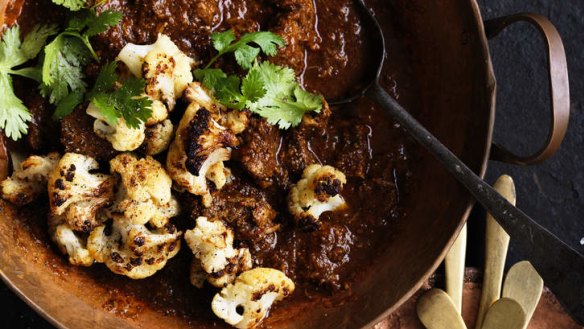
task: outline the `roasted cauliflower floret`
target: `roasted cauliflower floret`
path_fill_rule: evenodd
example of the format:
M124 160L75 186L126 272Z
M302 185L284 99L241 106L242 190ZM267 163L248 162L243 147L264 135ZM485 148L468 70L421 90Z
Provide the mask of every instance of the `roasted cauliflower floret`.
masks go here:
M319 218L321 214L325 212L338 210L346 207L345 199L340 194L346 181L345 175L340 171L331 166L324 166L316 164L306 167L301 178L296 185L292 187L289 194L288 203L289 211L294 217L298 225L306 227L313 227L319 225Z
M223 162L229 160L231 153L231 147L238 145L239 141L231 130L220 124L224 119L225 108L215 102L211 98L198 83L191 83L187 92L187 99L192 100L185 112L179 124L175 138L170 147L167 159L167 168L170 175L180 188L184 189L193 194L202 196L205 206L209 206L212 201L207 180L212 181L217 189L221 189L227 180L230 172L224 167Z
M154 100L159 100L166 104L169 110L172 111L177 99L181 97L188 84L194 80L191 71L195 62L180 50L172 41L169 37L163 34L159 34L156 43L149 45L141 45L129 44L124 47L118 55L118 59L123 62L134 76L146 79L146 93Z
M232 282L237 274L251 268L252 264L251 254L247 248L234 249L233 244L234 236L232 230L228 229L220 220L210 221L205 217L199 217L196 221L196 227L192 230L185 231L185 239L195 258L194 262L198 262L201 267L197 267L195 263L192 268L191 281L197 286L202 285L200 278L202 277L200 269L206 273L208 282L217 287L223 287Z
M99 166L95 159L75 153L66 153L50 173L48 179L48 190L51 216L62 218L72 230L87 233L102 223L97 214L98 210L109 204L113 198L113 179L108 175L93 173Z
M145 128L143 123L137 128L132 128L128 126L123 118L119 118L115 126L109 125L103 115L93 103L90 103L87 109L87 114L95 118L94 127L94 132L100 137L109 141L114 149L118 151L131 151L136 149L144 142L145 136Z
M110 161L110 170L112 174L119 178L115 202L107 211L111 214L120 214L135 224L144 224L148 223L158 228L167 225L170 218L179 214L179 206L175 197L171 194L172 180L158 161L149 156L140 160L132 154L125 153L117 156Z
M294 283L283 273L277 270L269 268L256 268L243 273L236 279L234 284L230 284L215 295L212 301L212 309L215 314L229 324L241 329L254 328L267 316L273 303L280 301L291 294L295 288Z
M179 252L181 233L171 224L150 231L145 225L133 224L131 220L122 216L113 216L111 226L103 225L92 231L87 242L87 248L91 256L98 262L103 262L112 272L127 276L133 279L140 279L148 277L164 267L169 259L173 258Z
M86 238L84 238L74 231L68 223L64 220L63 216L50 215L49 220L49 233L53 241L62 253L68 256L68 259L71 264L79 266L91 266L94 262L94 258L90 255L86 245L87 243Z
M45 192L48 176L58 162L60 155L57 153L51 153L46 156L40 156L32 155L20 163L14 165L15 169L12 175L1 182L0 185L2 193L2 198L18 206L22 206L31 202Z
M166 150L169 146L174 136L174 131L173 126L170 120L167 119L151 127L147 127L145 132L146 138L143 144L143 150L145 154L150 155L156 155Z

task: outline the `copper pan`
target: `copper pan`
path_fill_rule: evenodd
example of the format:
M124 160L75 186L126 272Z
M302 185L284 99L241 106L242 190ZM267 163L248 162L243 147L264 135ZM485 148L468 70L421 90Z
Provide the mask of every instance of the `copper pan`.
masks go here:
M537 163L551 156L559 147L567 128L569 112L569 91L565 56L561 40L555 28L542 15L522 14L483 22L476 1L444 0L379 0L371 2L380 20L391 20L386 31L390 53L387 66L409 72L414 78L411 86L399 99L421 122L474 170L483 175L490 157L522 165ZM420 149L413 172L416 194L405 201L411 210L393 228L373 265L361 274L348 299L312 302L285 302L274 310L264 326L282 328L356 328L372 326L393 311L413 294L436 269L467 218L474 201L468 195L430 155ZM161 313L161 306L146 296L126 294L124 289L113 289L108 283L107 271L97 275L83 269L70 267L50 244L47 237L38 224L44 217L43 210L27 209L17 212L8 204L0 201L0 276L27 303L57 327L81 329L114 328L192 328L223 327L223 323L210 316L195 317L196 310L188 310L189 304L185 301L186 316ZM487 38L495 36L503 27L518 21L525 21L535 26L545 38L548 52L552 118L547 140L537 153L529 156L517 156L500 146L491 147L495 110L495 79L489 55ZM0 168L7 168L6 150L0 150ZM0 9L10 8L13 13L17 7L2 0ZM139 284L155 284L159 281L146 280ZM5 24L12 24L11 18L8 14Z

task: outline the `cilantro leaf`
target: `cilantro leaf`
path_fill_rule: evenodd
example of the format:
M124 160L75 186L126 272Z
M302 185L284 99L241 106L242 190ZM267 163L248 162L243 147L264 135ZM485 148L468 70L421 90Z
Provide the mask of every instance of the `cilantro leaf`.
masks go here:
M52 0L52 2L58 5L60 5L69 9L72 11L77 11L85 7L86 3L86 0Z
M211 36L212 43L214 48L219 52L223 52L236 38L234 34L233 30L228 30L226 31L217 33L213 33Z
M84 98L82 93L78 92L71 92L66 96L58 103L54 113L53 117L57 119L61 119L65 116L73 112L75 108L83 102Z
M26 134L28 129L28 123L33 119L28 109L23 104L21 100L14 94L13 90L11 77L6 73L0 73L0 126L3 130L5 135L15 141L21 138L23 134Z
M132 128L139 128L140 124L147 121L152 115L152 100L144 94L145 84L145 80L132 77L124 81L118 89L117 82L119 78L116 72L116 62L112 62L104 66L99 75L93 88L88 94L88 100L92 102L99 110L109 125L115 125L120 118L123 118L128 126Z
M256 67L253 67L244 78L242 82L241 90L244 97L250 102L255 102L261 98L265 96L266 92L265 84L259 71Z
M23 103L14 93L11 75L18 75L37 80L40 78L40 72L35 67L30 67L18 68L23 64L32 59L40 52L48 37L56 32L54 26L36 26L26 37L22 43L20 39L20 30L17 25L4 31L4 35L0 44L0 127L8 138L15 140L20 138L27 132L28 124L32 119L31 114Z
M88 37L91 37L106 31L111 27L116 25L120 23L123 17L123 13L111 10L107 10L98 15L93 10L89 10L89 17L86 23L87 29L84 34Z
M33 28L31 32L26 35L22 44L21 50L24 57L28 60L35 58L38 55L45 45L48 38L53 35L57 34L58 30L56 25L38 25Z
M254 102L249 102L245 105L252 111L267 119L269 123L276 125L276 123L282 130L300 124L302 118L305 113L313 111L318 113L322 108L322 96L309 93L303 90L296 81L294 71L289 68L276 65L269 62L264 62L260 64L255 64L252 70L256 70L264 83L266 91L264 96Z
M84 81L83 66L89 62L90 56L88 51L85 46L79 39L68 38L62 34L45 47L45 55L42 67L42 75L41 94L54 104L58 103L67 96L70 92L77 92L84 93L86 90L86 84Z
M119 23L122 18L122 13L107 10L98 16L94 9L85 9L78 12L68 23L67 28L45 47L42 65L41 94L53 104L58 105L54 117L59 118L72 112L76 105L74 101L79 99L78 95L68 96L72 94L82 94L86 92L87 86L84 80L85 76L83 70L84 66L90 62L92 58L97 60L98 58L89 40L90 37L105 31L110 27Z
M255 32L246 34L236 41L233 31L229 30L221 33L213 33L211 37L214 48L218 51L218 54L212 58L205 68L209 68L221 56L228 53L234 53L237 62L243 69L250 69L257 56L259 55L260 51L269 56L274 56L277 52L278 47L283 47L285 43L284 39L276 34L267 31ZM256 44L259 48L251 46Z

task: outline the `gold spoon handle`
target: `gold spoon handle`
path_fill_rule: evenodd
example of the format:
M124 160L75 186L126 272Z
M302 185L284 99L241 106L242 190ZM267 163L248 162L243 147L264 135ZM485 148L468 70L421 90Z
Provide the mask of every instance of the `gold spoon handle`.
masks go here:
M490 214L487 214L486 223L486 230L485 261L483 282L479 310L475 329L481 329L486 314L491 305L500 298L504 267L510 238L509 236ZM511 176L503 175L495 182L494 189L512 204L515 205L516 201L516 195L514 183Z

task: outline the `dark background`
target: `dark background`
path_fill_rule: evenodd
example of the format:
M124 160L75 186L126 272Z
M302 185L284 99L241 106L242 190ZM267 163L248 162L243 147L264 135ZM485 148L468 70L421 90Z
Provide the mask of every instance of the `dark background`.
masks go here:
M580 242L584 237L584 62L584 0L478 0L483 17L487 19L522 12L535 12L548 17L555 25L563 38L568 60L571 95L571 115L568 133L560 150L553 158L540 165L528 167L518 167L494 162L490 162L486 180L491 183L501 174L506 173L514 178L517 186L518 206L578 251L584 253L584 247ZM489 44L498 83L497 102L497 118L495 128L495 140L507 146L518 153L526 155L543 144L549 123L549 101L545 51L545 45L534 28L524 23L519 23L507 29ZM0 328L53 328L34 312L2 283L0 283ZM484 211L476 206L470 218L469 256L466 265L482 266L482 236ZM523 258L514 251L512 239L508 260L511 264Z

